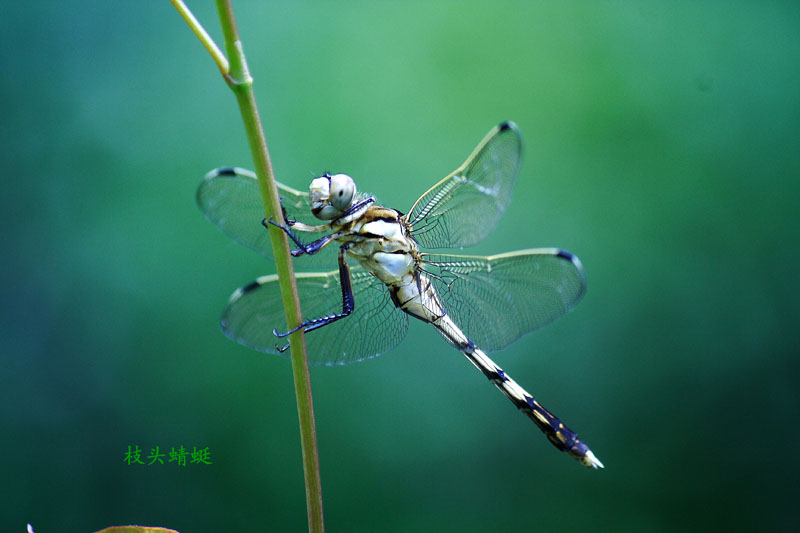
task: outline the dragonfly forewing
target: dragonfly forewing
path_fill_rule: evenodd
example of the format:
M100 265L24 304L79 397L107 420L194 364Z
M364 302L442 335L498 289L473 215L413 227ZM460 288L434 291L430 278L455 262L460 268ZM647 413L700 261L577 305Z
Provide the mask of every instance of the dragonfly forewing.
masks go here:
M319 365L343 365L378 356L394 348L405 337L408 327L408 316L396 309L387 290L381 281L359 267L352 267L351 275L355 306L351 315L312 332L306 336L310 364ZM276 347L281 340L273 336L273 328L283 329L286 323L276 274L262 277L234 292L223 314L221 325L226 335L241 344L260 351L282 355ZM325 273L297 273L298 290L305 318L322 317L342 308L342 296L338 270Z
M585 275L579 259L568 252L553 248L524 250L486 257L461 255L423 254L425 272L430 272L435 288L446 311L476 345L487 351L495 351L504 348L522 336L547 324L573 308L583 296L585 289Z
M521 162L522 141L517 125L508 121L494 127L462 165L423 194L412 207L407 217L408 222L414 227L412 233L419 244L426 248L461 248L473 245L484 239L497 225L510 201L511 193Z
M222 232L237 242L271 259L272 251L268 232L261 223L265 215L256 175L249 170L233 167L223 167L211 171L204 178L196 191L196 200L204 215ZM311 224L318 222L311 214L308 193L299 191L278 182L278 188L283 208L288 219ZM335 249L325 250L313 257L303 261L303 266L328 269L337 262Z

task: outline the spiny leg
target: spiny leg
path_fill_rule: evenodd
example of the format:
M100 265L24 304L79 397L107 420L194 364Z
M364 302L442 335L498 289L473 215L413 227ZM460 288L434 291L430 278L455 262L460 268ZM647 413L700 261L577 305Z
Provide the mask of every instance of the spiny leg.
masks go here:
M329 234L306 245L300 244L300 248L291 250L290 254L294 257L298 257L304 254L313 255L320 251L325 246L339 235L339 233L335 233L333 234Z
M267 222L284 231L287 235L299 248L291 250L291 254L294 258L304 254L312 255L318 252L332 240L339 236L339 233L331 234L316 240L308 244L304 244L295 234L290 227L295 226L298 222L288 220L285 210L281 205L283 211L284 217L287 221L286 225L279 224L272 218L262 220L262 225L267 226ZM356 212L365 206L375 201L374 197L368 197L347 209L337 220L344 218ZM329 227L329 225L311 227L316 231L324 227Z
M337 220L348 217L350 215L356 212L365 206L376 201L374 197L369 197L354 204L338 217L337 216Z
M292 257L297 257L304 254L312 255L318 252L332 240L338 236L338 233L331 234L327 235L308 244L303 243L288 226L282 225L274 221L274 220L271 216L270 219L262 221L262 225L266 226L267 223L271 224L276 227L284 231L287 235L299 247L290 251Z
M349 268L346 258L347 249L351 246L351 242L340 246L338 259L339 265L339 274L342 293L342 312L305 321L296 327L288 331L283 333L273 330L273 333L276 337L283 338L301 329L306 333L327 325L350 315L354 309L354 298ZM290 346L276 347L280 352L284 352Z

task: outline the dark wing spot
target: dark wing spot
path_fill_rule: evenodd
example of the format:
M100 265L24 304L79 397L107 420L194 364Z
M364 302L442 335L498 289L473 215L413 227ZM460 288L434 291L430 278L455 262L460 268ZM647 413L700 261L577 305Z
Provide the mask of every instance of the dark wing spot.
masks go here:
M245 294L260 287L261 284L256 280L241 288L242 294Z
M556 255L571 262L575 261L574 260L574 255L569 252L565 250L558 250L557 254Z

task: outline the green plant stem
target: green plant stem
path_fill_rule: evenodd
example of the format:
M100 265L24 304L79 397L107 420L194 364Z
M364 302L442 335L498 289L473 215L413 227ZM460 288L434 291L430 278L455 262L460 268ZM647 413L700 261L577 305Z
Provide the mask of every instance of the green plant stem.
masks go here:
M236 96L246 131L257 176L266 217L272 216L282 224L283 220L279 196L265 139L252 88L253 80L249 72L236 25L231 0L217 0L217 8L224 36L225 47L229 60L225 58L199 23L180 0L171 0L214 59L228 84ZM289 336L292 366L299 419L309 530L316 533L324 531L321 486L318 453L307 352L304 335L301 330ZM301 323L302 319L296 283L287 236L276 227L270 226L269 231L288 327L292 328ZM218 59L213 50L217 51L223 62Z
M227 59L210 36L184 3L182 0L169 0L187 24L209 53L217 65L223 76L227 76L229 72L229 65Z

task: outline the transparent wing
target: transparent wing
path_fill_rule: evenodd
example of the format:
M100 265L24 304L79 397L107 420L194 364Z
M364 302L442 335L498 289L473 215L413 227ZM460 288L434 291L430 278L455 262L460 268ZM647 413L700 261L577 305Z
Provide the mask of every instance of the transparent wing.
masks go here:
M462 165L422 195L411 208L407 219L413 227L412 234L424 248L459 248L473 245L485 238L496 226L509 203L512 189L521 161L521 137L517 127L513 122L507 121L494 127Z
M407 315L395 307L385 286L381 281L359 267L352 267L351 274L355 305L353 313L349 316L306 334L309 362L316 365L343 365L378 356L394 348L405 337L408 326ZM276 346L287 341L273 336L273 330L286 331L286 323L276 275L264 276L234 292L223 314L221 323L224 333L236 342L263 352L279 354ZM325 273L297 273L298 289L304 318L313 319L341 311L342 299L338 270Z
M196 195L197 203L207 218L224 233L239 243L258 252L268 258L272 258L271 246L267 230L261 223L264 218L264 210L255 173L245 169L230 167L223 167L209 172L199 186ZM282 184L278 183L281 202L288 218L312 225L320 223L311 215L308 193L298 191ZM337 264L336 246L329 246L313 256L303 256L297 260L297 267L302 268L329 268ZM321 236L316 234L306 240L310 241Z
M435 287L446 311L456 323L478 347L486 351L502 349L520 337L547 324L568 311L580 300L585 290L585 275L579 259L568 252L552 248L523 250L489 257L456 255L424 254L424 270L432 274Z

